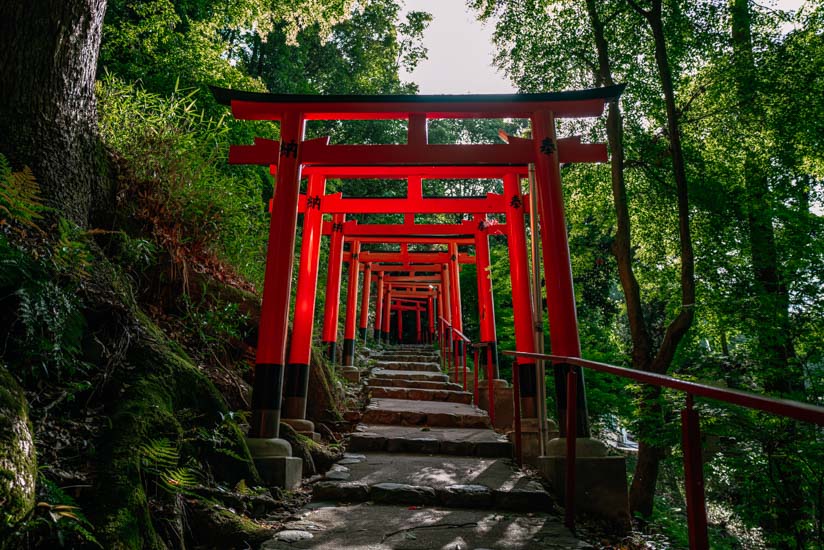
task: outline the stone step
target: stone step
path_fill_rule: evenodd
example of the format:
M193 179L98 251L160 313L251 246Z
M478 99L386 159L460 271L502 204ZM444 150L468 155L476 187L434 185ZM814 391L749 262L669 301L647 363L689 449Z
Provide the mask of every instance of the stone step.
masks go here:
M448 382L447 375L439 372L417 371L408 371L381 369L373 369L372 376L376 378L380 378L397 379L409 381L425 381Z
M504 458L512 458L512 445L505 437L487 429L431 428L372 425L359 424L350 436L347 449L353 452L394 452Z
M261 550L294 550L369 549L373 550L446 549L453 550L491 548L511 550L529 550L590 549L594 547L575 538L557 515L538 512L497 514L486 510L408 507L363 503L339 505L328 503L315 503L310 507L304 508L295 519L284 524L283 530L261 546Z
M415 362L419 361L440 363L440 356L436 355L408 354L393 354L391 355L374 355L370 357L378 361L402 362L411 361Z
M437 381L419 380L414 381L402 378L394 378L372 377L367 380L367 385L371 387L399 387L440 390L463 391L462 386L448 382Z
M362 422L369 424L376 424L406 426L424 426L454 428L490 428L490 421L486 412L473 406L459 403L448 403L433 401L412 401L400 399L378 398L373 398L370 402L362 416Z
M398 361L379 361L375 363L374 368L389 370L417 371L428 372L441 372L439 364L431 362L416 362L406 361L402 362Z
M540 483L513 467L511 460L498 458L426 456L418 454L365 453L361 454L347 454L326 474L325 479L313 484L313 499L352 502L372 501L381 504L440 506L451 508L492 508L502 511L550 511L554 502Z
M414 388L396 387L392 387L370 386L369 393L370 397L375 398L386 398L425 401L436 401L468 404L472 403L473 396L470 392L443 390Z

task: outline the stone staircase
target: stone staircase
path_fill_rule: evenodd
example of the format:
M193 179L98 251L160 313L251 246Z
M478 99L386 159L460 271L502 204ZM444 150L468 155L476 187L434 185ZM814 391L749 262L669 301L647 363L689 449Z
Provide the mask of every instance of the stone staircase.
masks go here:
M346 455L313 487L313 505L263 548L417 549L432 548L468 549L473 548L529 549L536 548L591 548L574 537L551 512L554 503L541 484L513 464L511 443L492 429L486 412L472 405L472 396L440 371L438 353L429 346L398 346L373 356L375 363L365 381L370 400L354 433L350 438Z

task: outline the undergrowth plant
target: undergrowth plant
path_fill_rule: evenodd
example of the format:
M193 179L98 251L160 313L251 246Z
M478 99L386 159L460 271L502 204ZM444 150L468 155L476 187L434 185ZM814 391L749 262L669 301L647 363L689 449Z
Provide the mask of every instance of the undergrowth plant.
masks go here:
M0 530L0 550L15 550L19 548L42 548L56 541L64 548L104 548L94 535L93 527L73 498L55 484L40 474L37 481L38 492L36 505L26 516Z
M109 74L98 85L100 129L104 142L120 161L123 168L118 197L118 210L125 228L137 221L137 233L149 237L170 258L167 264L170 277L187 285L191 272L206 272L218 279L243 286L244 280L256 285L262 283L267 225L264 196L270 195L271 184L265 172L256 173L228 166L225 157L230 141L231 122L223 118L207 118L194 100L197 90L177 90L167 97L147 92L138 85L125 83Z

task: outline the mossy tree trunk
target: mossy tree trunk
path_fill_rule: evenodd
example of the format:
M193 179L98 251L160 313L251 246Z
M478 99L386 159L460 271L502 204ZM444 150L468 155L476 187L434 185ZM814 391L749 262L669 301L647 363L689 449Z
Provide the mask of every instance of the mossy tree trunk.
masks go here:
M32 431L28 416L28 406L22 389L4 366L0 363L0 535L7 525L20 519L34 506L37 465Z
M109 219L113 203L112 180L108 175L108 163L99 139L94 87L106 0L46 0L31 2L0 0L0 50L4 59L0 66L0 80L3 84L3 100L0 104L0 150L13 164L30 166L37 177L47 201L62 216L85 228L91 217Z

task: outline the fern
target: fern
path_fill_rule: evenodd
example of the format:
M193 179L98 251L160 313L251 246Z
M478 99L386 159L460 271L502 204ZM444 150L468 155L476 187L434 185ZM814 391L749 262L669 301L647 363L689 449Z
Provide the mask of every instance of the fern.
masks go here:
M58 225L58 232L59 236L54 246L52 261L57 270L84 279L89 277L94 259L93 255L86 242L90 232L83 231L66 219L60 217Z
M25 167L20 171L14 172L5 156L0 155L0 224L4 224L11 220L20 225L27 226L42 232L36 221L42 219L42 215L47 209L42 203L40 196L40 188L30 168Z
M172 494L191 494L191 490L199 484L199 476L196 468L179 465L180 459L178 448L166 438L162 438L149 441L139 446L140 461L142 472L149 475L158 487Z
M152 471L156 472L163 469L173 468L177 466L179 461L179 453L176 447L166 438L154 439L140 445L139 450L142 465L147 468L147 471Z

